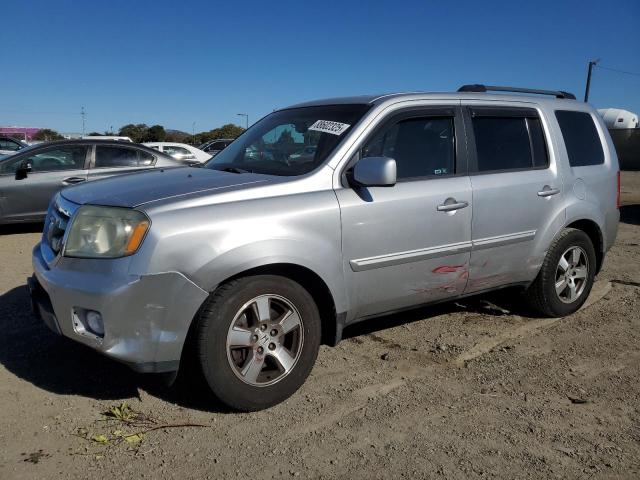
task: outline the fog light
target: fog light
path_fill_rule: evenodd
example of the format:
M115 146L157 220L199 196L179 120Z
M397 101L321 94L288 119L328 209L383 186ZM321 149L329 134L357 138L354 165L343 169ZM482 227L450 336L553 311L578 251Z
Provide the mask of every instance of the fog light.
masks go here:
M104 326L102 318L100 313L93 311L86 311L86 320L88 328L96 335L102 337L104 336Z

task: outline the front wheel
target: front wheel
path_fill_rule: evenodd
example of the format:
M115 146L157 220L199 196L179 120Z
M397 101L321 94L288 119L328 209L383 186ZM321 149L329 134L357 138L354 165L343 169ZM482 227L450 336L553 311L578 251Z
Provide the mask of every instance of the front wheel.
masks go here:
M525 293L533 307L545 315L555 317L565 316L575 312L584 304L591 290L595 276L596 260L594 247L588 235L579 229L567 228L554 241L548 251L540 271L536 279Z
M197 346L199 363L209 388L218 399L231 408L244 411L252 411L267 408L281 402L297 391L310 373L318 353L321 331L320 317L313 298L303 287L288 278L269 275L261 275L237 279L221 286L212 295L198 317L198 337Z

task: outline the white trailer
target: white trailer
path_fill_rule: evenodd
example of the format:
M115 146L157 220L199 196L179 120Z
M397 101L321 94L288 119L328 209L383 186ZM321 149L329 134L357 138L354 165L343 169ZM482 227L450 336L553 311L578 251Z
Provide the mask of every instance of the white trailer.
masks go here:
M627 129L638 128L638 115L632 112L626 110L614 108L609 108L605 109L598 109L598 113L602 116L605 123L608 129Z

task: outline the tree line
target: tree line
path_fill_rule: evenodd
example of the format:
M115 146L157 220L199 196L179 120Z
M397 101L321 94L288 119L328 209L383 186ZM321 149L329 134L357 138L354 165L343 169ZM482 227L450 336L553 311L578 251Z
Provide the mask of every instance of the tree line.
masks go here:
M140 124L128 124L121 127L116 135L129 137L132 141L137 143L152 142L172 142L185 143L197 146L210 140L222 138L235 138L241 134L245 129L233 124L226 124L218 128L198 133L194 135L184 132L176 130L167 130L161 125L157 125L149 126L142 123ZM48 141L62 139L63 137L57 131L50 129L42 129L33 136L33 140L40 141ZM111 132L100 133L95 131L88 134L88 136L111 136L115 134Z

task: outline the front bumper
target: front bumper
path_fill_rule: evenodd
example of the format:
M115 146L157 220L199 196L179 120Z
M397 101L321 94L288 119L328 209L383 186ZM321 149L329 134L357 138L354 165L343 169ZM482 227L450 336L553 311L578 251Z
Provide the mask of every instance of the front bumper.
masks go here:
M39 244L34 248L32 257L34 276L28 283L35 312L53 331L84 344L141 372L168 372L177 370L186 336L193 318L209 294L179 273L171 272L138 276L128 274L117 269L95 268L95 261L86 261L87 269L77 268L80 264L76 259L72 264L73 268L65 268L61 263L50 269L43 258ZM105 335L101 338L78 327L78 312L92 310L101 313L104 324Z

